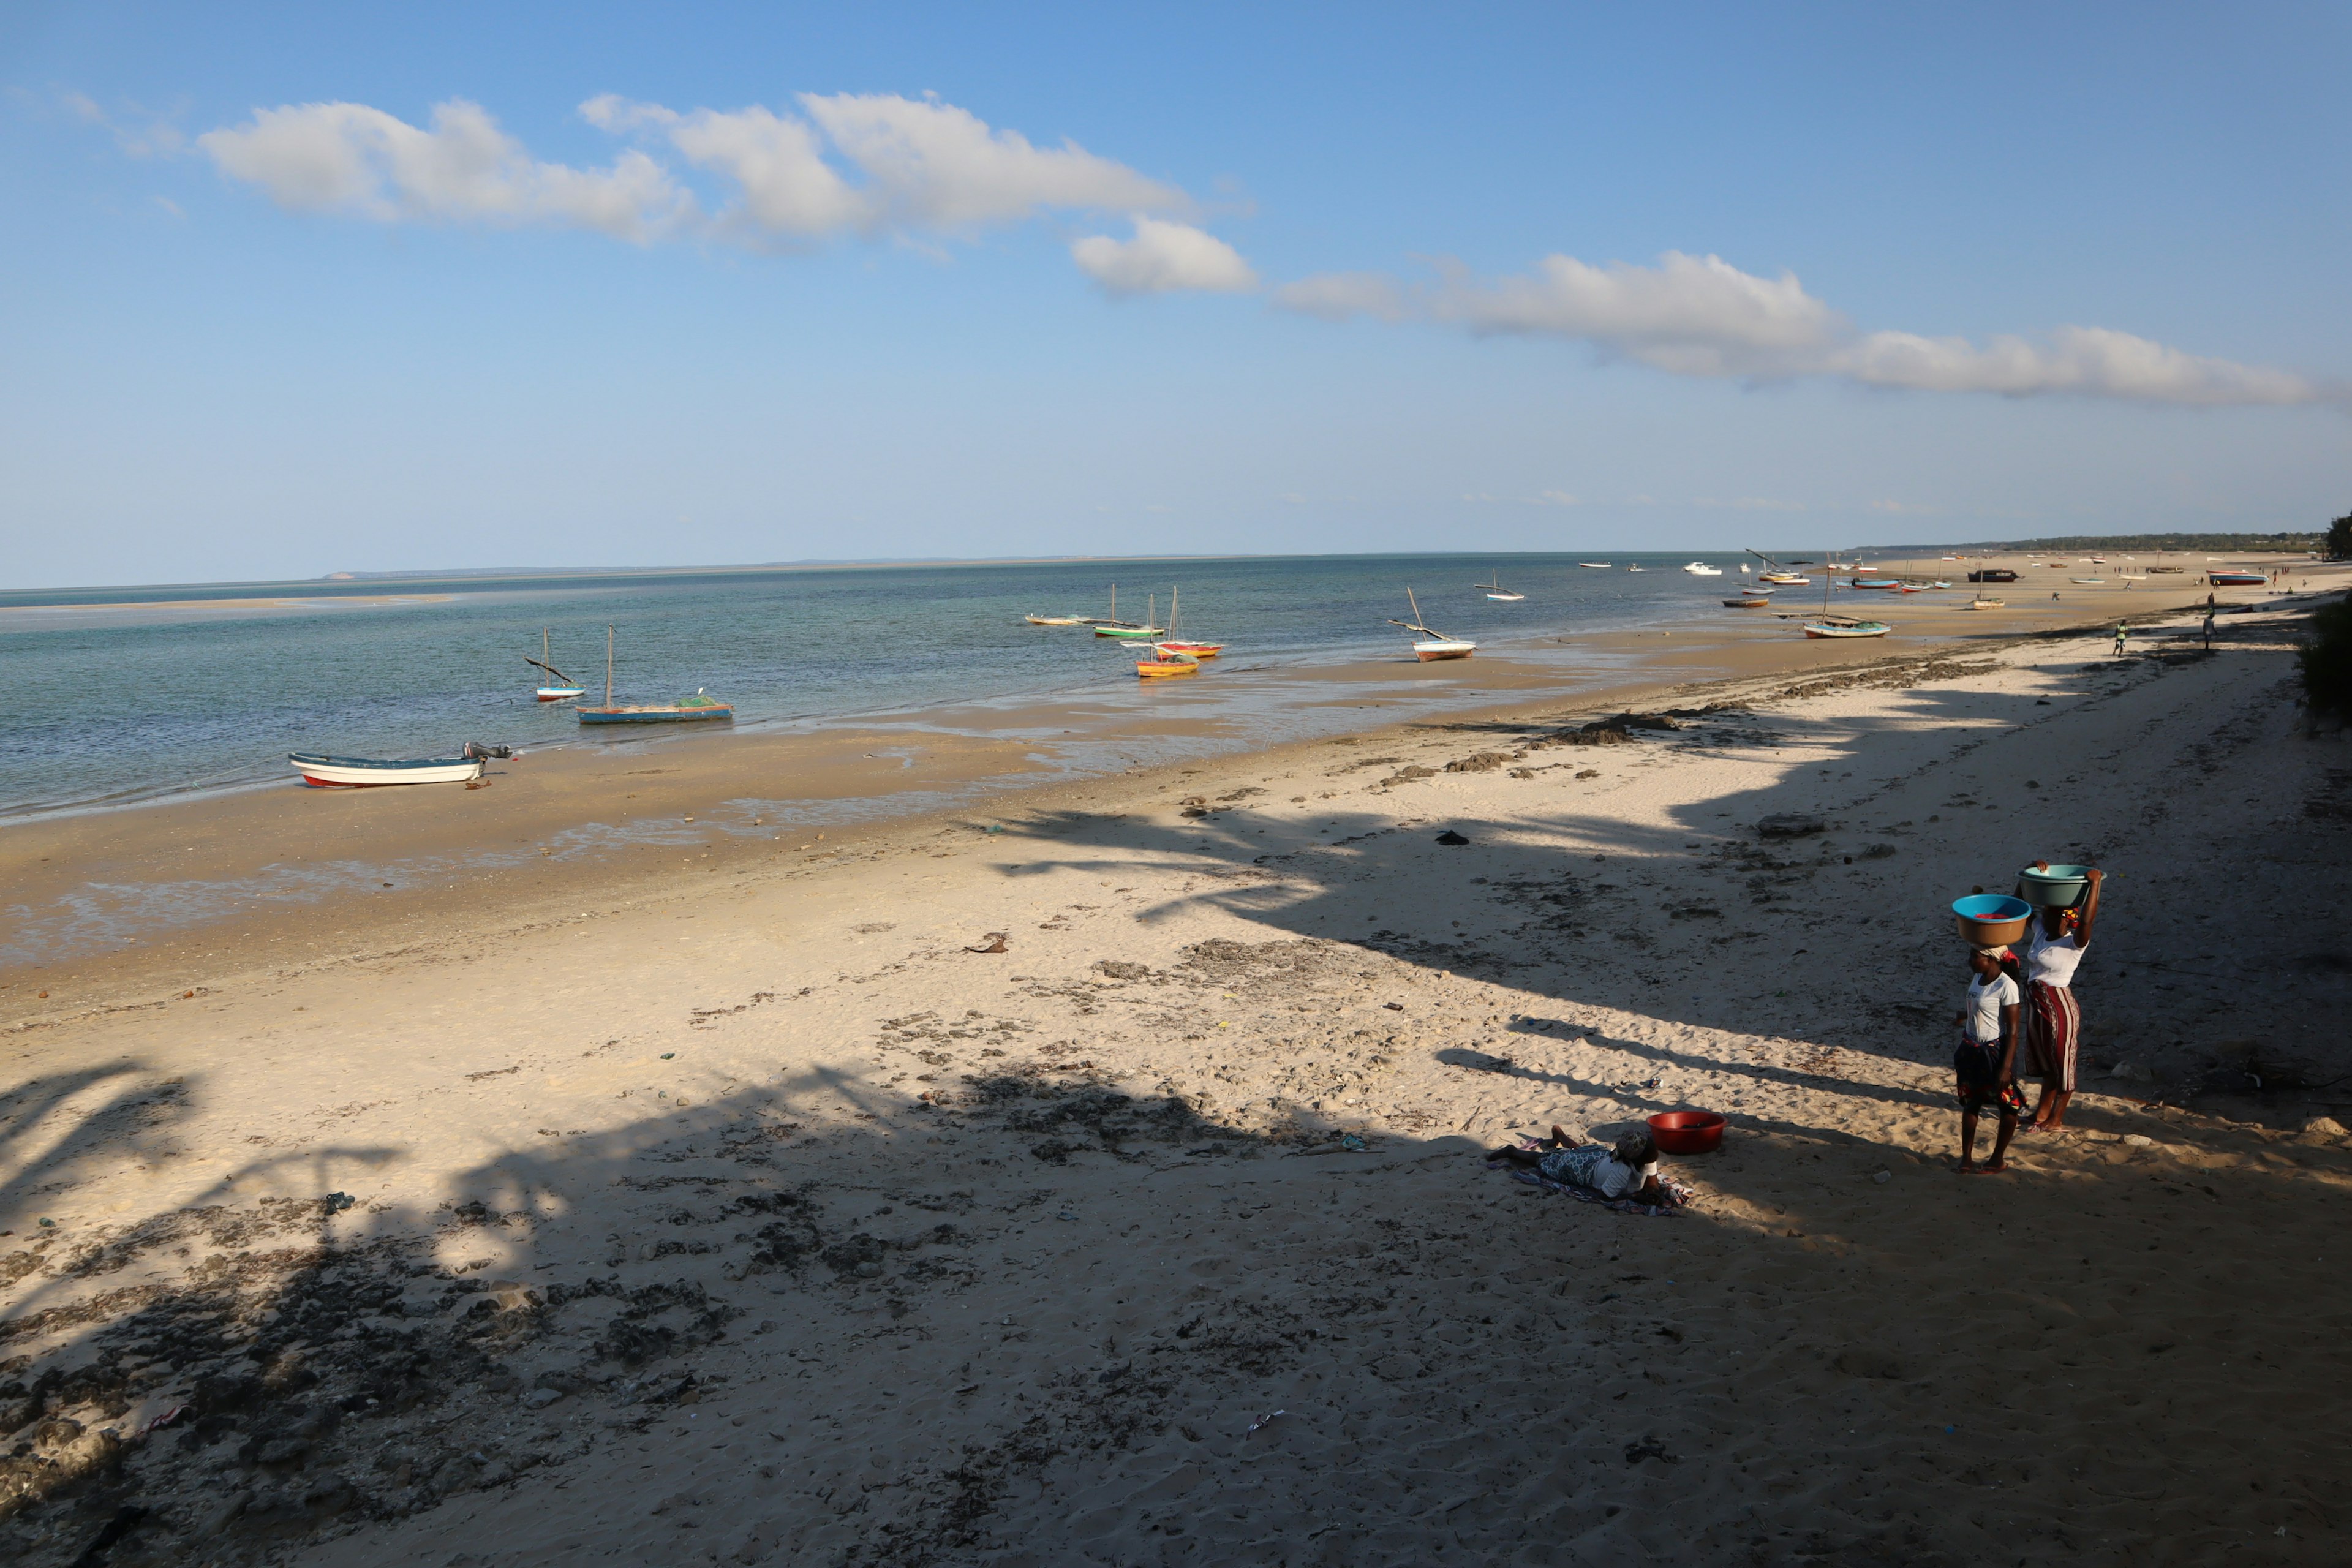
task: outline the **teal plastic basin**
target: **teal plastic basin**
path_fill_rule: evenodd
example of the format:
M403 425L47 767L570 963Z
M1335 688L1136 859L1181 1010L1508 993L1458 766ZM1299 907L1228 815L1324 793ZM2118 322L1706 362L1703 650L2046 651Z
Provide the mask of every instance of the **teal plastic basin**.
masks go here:
M2023 939L2032 915L2032 906L2024 900L2002 895L1967 896L1954 901L1952 908L1959 935L1976 946L2002 946Z
M2088 866L2052 864L2046 871L2028 868L2021 872L2020 880L2025 898L2032 903L2046 907L2071 908L2082 900L2088 886Z

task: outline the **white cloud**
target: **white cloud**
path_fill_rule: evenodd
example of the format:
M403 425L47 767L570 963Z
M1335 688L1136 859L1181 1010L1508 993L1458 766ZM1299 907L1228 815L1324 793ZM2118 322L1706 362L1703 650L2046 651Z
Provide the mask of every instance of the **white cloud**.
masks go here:
M2193 355L2142 337L2105 329L2066 326L2055 330L2045 345L2011 335L1997 336L1983 349L1958 337L1930 339L1895 331L1874 331L1829 357L1827 368L1868 384L1917 390L1988 392L2014 396L2045 393L2063 393L2189 405L2293 405L2324 400L2335 395L2292 373Z
M1558 489L1546 489L1532 496L1511 496L1480 492L1467 492L1461 498L1465 503L1514 505L1549 507L1578 507L1588 503L1582 498Z
M70 91L58 94L58 100L73 116L107 131L121 152L131 157L168 157L181 153L186 145L186 135L168 120L133 107L125 112L146 122L142 125L131 126L84 94Z
M761 108L681 110L604 94L581 104L582 119L601 130L640 141L604 170L537 162L480 107L459 100L436 105L427 129L362 103L318 103L257 110L248 124L208 132L196 144L226 175L259 185L284 206L393 221L546 223L588 227L632 240L692 236L766 248L803 247L845 234L953 232L1024 220L1048 211L1189 214L1194 205L1183 192L1069 142L1045 148L951 105L890 95L801 95L798 114ZM1209 251L1232 252L1203 234L1189 247L1177 237L1133 242L1168 254L1174 275L1210 276ZM705 204L661 156L728 186ZM79 99L75 112L103 119L96 106Z
M1038 149L1018 132L994 129L959 107L889 95L806 95L799 100L804 110L846 159L861 170L890 219L908 226L950 228L1020 220L1044 209L1188 213L1192 205L1183 193L1065 141L1059 149Z
M1114 296L1183 291L1245 292L1257 287L1257 278L1244 259L1229 245L1200 229L1185 224L1138 216L1134 219L1134 237L1124 242L1101 235L1080 239L1070 247L1074 260L1102 289Z
M639 151L625 152L606 170L536 162L478 105L456 100L436 106L427 130L366 105L343 102L305 104L257 110L246 126L211 131L195 142L224 174L263 187L278 205L294 210L336 212L375 219L576 226L638 243L659 237L691 221L696 203L662 167Z
M1530 274L1486 280L1449 268L1433 283L1411 289L1376 274L1336 274L1305 279L1276 290L1275 301L1286 308L1334 320L1358 314L1434 321L1475 332L1552 335L1682 375L1763 379L1826 375L1874 388L2024 395L2067 395L2198 405L2308 404L2348 399L2352 391L2287 372L2193 355L2155 342L2107 329L2061 326L2042 342L2001 334L1981 347L1962 337L1929 338L1896 331L1858 333L1843 315L1807 293L1792 273L1770 279L1745 272L1717 257L1668 252L1653 267L1589 264L1564 255L1547 256Z
M1274 292L1274 302L1282 308L1329 321L1343 321L1360 315L1385 321L1400 321L1406 313L1405 299L1395 280L1381 274L1358 272L1317 275L1282 286Z
M1806 294L1792 274L1772 281L1744 273L1719 258L1668 252L1654 268L1614 263L1601 268L1559 254L1543 258L1534 275L1481 282L1458 274L1446 279L1428 302L1431 316L1483 333L1536 333L1576 338L1678 374L1704 375L1769 374L1838 334L1843 323L1827 307Z
M673 144L694 165L725 174L740 186L741 197L719 215L719 224L735 231L808 241L847 229L865 229L875 221L878 210L872 196L853 189L824 158L816 132L805 123L757 107L727 114L706 110L667 118L667 133Z

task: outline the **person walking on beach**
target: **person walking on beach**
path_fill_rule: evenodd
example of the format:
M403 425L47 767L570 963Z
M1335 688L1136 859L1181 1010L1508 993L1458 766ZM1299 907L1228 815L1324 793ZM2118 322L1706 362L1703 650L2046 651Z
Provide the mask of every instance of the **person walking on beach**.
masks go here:
M2114 657L2121 658L2126 655L2128 629L2127 624L2119 622L2115 631Z
M2078 908L2043 907L2032 928L2025 960L2025 1051L2019 1063L2040 1079L2042 1087L2027 1132L2058 1131L2076 1085L2081 1015L2070 984L2089 943L2099 904L2104 873L2093 868ZM2047 870L2047 860L2036 860L2035 869Z
M1962 1009L1955 1018L1962 1032L1955 1055L1956 1097L1961 1105L1961 1155L1958 1173L1998 1173L2006 1170L2005 1153L2017 1129L2024 1101L2013 1078L2021 1035L2020 987L2003 966L2011 955L2006 947L1977 947L1969 962L1973 974ZM1995 1146L1989 1159L1979 1167L1974 1158L1980 1112L1990 1105L1999 1116Z

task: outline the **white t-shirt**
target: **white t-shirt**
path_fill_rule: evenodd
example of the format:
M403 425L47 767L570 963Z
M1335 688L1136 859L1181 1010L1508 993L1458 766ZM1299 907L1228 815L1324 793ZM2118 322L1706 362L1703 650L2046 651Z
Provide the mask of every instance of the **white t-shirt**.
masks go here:
M2027 979L2058 987L2068 987L2085 951L2071 931L2053 941L2046 939L2038 921L2032 931L2026 955Z
M1637 1168L1629 1167L1612 1155L1600 1162L1592 1171L1590 1184L1607 1197L1618 1198L1638 1192L1648 1179L1656 1175L1657 1166L1654 1161Z
M1971 980L1968 989L1968 1014L1963 1026L1968 1038L1978 1044L2000 1044L2003 1039L2000 1013L2003 1007L2020 1005L2021 994L2016 981L2003 972L1989 984L1979 976Z

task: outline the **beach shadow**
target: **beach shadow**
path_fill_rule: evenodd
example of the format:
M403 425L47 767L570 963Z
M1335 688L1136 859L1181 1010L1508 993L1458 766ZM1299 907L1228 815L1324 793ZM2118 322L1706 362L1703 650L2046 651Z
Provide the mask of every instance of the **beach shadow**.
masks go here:
M1379 1392L1414 1444L1457 1444L1499 1357L1534 1409L1583 1408L1611 1389L1687 1381L1680 1356L1713 1308L1673 1293L1649 1300L1615 1373L1572 1358L1525 1363L1517 1322L1584 1318L1642 1279L1703 1270L1762 1303L1865 1268L1906 1229L1900 1205L1867 1223L1821 1192L1821 1158L1888 1155L1832 1131L1753 1122L1738 1155L1675 1167L1724 1194L1753 1190L1769 1222L1728 1210L1653 1220L1547 1198L1484 1168L1477 1146L1442 1132L1349 1134L1296 1098L1246 1127L1183 1096L1114 1081L1050 1045L992 1055L915 1019L898 1048L948 1058L919 1093L880 1089L824 1068L499 1155L456 1176L438 1208L359 1205L304 1182L366 1152L321 1152L239 1172L236 1195L71 1238L102 1270L38 1263L53 1306L5 1318L5 1531L26 1563L158 1561L177 1544L339 1564L448 1552L453 1529L485 1563L562 1561L564 1550L668 1562L708 1549L781 1561L860 1545L882 1563L993 1558L1013 1540L1068 1542L1067 1489L1137 1475L1097 1505L1139 1532L1282 1477L1328 1486L1237 1439L1271 1389L1309 1424ZM1807 1362L1753 1366L1749 1390L1784 1389L1783 1428L1834 1469L1811 1426L1852 1424L1857 1388L1899 1420L1883 1348L1856 1374ZM1179 984L1203 994L1289 988L1347 950L1319 942L1305 952L1208 945ZM1616 1483L1602 1470L1562 1484L1582 1511L1562 1538L1605 1543ZM1920 1313L1958 1319L1978 1286L1974 1268L1908 1281ZM1344 1529L1360 1553L1377 1530L1412 1530L1427 1505L1402 1489ZM1368 1456L1357 1433L1299 1434L1307 1454L1358 1455L1333 1475L1428 1461ZM1757 1481L1747 1518L1801 1520L1807 1506ZM1189 1468L1204 1490L1172 1515L1152 1480ZM1462 1197L1513 1204L1507 1224L1461 1225ZM2125 1263L2103 1289L2166 1278L2155 1258ZM1678 1445L1698 1440L1684 1417L1642 1419ZM2239 1180L2286 1191L2300 1178L2266 1170ZM247 1197L247 1178L288 1187L301 1196ZM2030 1291L2015 1312L2075 1313ZM661 1462L659 1482L638 1480L642 1449ZM1952 1179L1901 1161L1906 1182ZM606 1478L563 1500L572 1476ZM2140 1169L2101 1180L2147 1187Z

